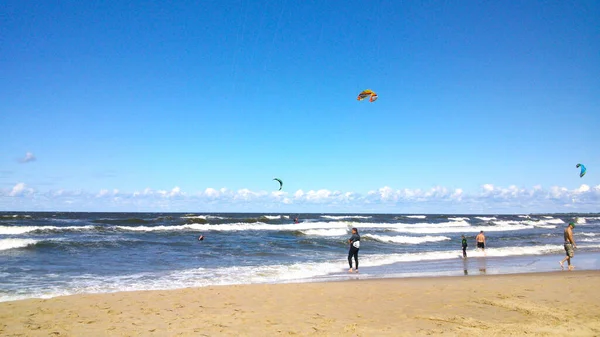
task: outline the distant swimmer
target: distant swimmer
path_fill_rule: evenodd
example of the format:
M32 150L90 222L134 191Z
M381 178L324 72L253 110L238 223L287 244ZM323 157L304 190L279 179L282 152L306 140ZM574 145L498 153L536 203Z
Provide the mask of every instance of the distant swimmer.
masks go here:
M295 217L294 219L294 223L297 224L299 223L298 217Z
M481 232L476 236L476 246L479 251L481 249L485 254L486 239L483 231L479 231Z
M566 254L565 258L559 262L563 271L564 269L564 262L567 261L568 263L568 270L572 270L575 268L571 264L571 260L574 256L574 249L577 248L575 242L573 238L573 231L572 231L575 227L575 223L571 222L564 230L564 247Z
M350 239L348 241L350 245L348 256L348 260L350 268L349 271L351 274L353 271L352 259L354 258L356 270L354 271L357 273L359 272L358 267L359 264L358 259L358 254L360 247L360 236L358 232L357 228L352 228L352 235Z
M464 234L462 236L462 243L461 241L462 246L463 258L467 258L467 254L466 250L468 246L467 240Z
M204 235L200 235L198 238L198 241L203 241L204 239Z

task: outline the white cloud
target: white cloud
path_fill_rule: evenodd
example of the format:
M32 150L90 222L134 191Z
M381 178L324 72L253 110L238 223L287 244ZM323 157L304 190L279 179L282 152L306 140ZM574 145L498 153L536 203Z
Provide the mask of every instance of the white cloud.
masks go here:
M65 191L62 189L55 191L51 191L50 193L52 196L59 197L65 194Z
M19 162L22 163L28 163L36 160L36 158L34 154L30 152L27 152L23 158L19 159Z
M206 188L204 192L204 194L206 197L215 199L219 197L220 193L216 189L212 188Z
M396 192L391 188L387 186L386 187L380 188L378 192L380 192L378 194L380 197L382 201L397 201L398 195L398 193Z
M302 199L309 202L321 203L326 201L326 200L330 198L331 194L330 190L322 189L321 190L315 191L312 190L307 192L303 197Z
M451 198L452 199L459 201L463 200L462 199L463 194L463 190L459 188L458 189L454 189L456 190L452 193Z
M575 211L590 212L597 211L600 203L600 185L594 186L582 185L576 188L569 189L565 187L554 186L547 188L540 186L525 188L512 185L507 187L495 186L488 184L482 185L480 190L466 191L461 188L450 189L442 186L435 186L428 189L397 189L387 186L362 194L350 191L333 191L325 189L289 192L285 191L253 191L249 189L235 190L208 188L200 192L185 192L178 185L169 190L154 190L148 187L142 191L127 192L116 189L102 189L96 193L90 193L61 189L43 192L38 192L22 183L18 183L11 188L0 190L0 210L15 210L14 205L31 210L38 210L42 205L55 211L70 201L69 210L172 211L194 211L201 210L224 211L254 211L273 210L341 212L386 212L401 213L410 210L432 213L495 213L548 212ZM5 198L20 196L18 204Z
M180 187L177 186L175 187L169 191L165 190L160 190L156 192L159 195L166 198L170 198L182 196L184 195L181 191Z
M109 191L107 189L103 189L95 196L99 197L103 197L108 195Z
M8 194L9 196L14 197L24 196L29 194L33 194L34 190L30 188L27 188L25 184L21 182L22 183L18 183L14 186L12 188Z
M22 197L31 196L35 195L35 190L32 188L26 187L28 186L24 183L21 182L14 185L14 186L10 188L0 189L0 197ZM1 211L2 203L2 199L0 199L0 209Z
M253 192L248 189L242 189L237 191L233 198L234 200L249 201L256 199L259 195L258 193Z
M153 190L149 188L145 188L142 192L136 191L133 193L133 197L137 197L144 196L152 195L153 194Z

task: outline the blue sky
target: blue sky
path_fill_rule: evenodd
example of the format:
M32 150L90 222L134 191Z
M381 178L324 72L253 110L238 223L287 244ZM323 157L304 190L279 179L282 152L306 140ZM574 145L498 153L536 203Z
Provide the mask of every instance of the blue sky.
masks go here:
M0 210L145 211L187 211L473 213L600 211L600 180L595 168L600 167L600 3L593 1L535 1L513 2L469 1L375 1L367 3L332 1L178 1L175 5L132 1L43 2L7 0L0 4L2 33L0 43ZM357 93L370 87L380 95L375 103L356 101ZM582 162L589 168L586 176L580 179L575 164ZM284 189L279 193L274 177L284 180Z

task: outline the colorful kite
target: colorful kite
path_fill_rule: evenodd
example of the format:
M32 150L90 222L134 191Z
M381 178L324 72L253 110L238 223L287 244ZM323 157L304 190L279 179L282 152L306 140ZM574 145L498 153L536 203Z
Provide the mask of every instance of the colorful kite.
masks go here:
M360 101L364 100L365 98L370 97L368 101L373 102L377 100L378 96L375 92L369 89L363 91L358 95L357 100Z

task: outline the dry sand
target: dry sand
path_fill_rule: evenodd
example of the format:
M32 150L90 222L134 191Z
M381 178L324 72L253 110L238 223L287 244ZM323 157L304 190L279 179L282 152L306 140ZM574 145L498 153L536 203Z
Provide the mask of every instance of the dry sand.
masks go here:
M284 335L315 336L413 336L442 334L449 336L600 336L600 270L533 274L364 280L351 280L339 282L265 285L217 286L167 291L149 291L67 296L44 300L26 300L0 303L0 335L5 336L280 336Z

